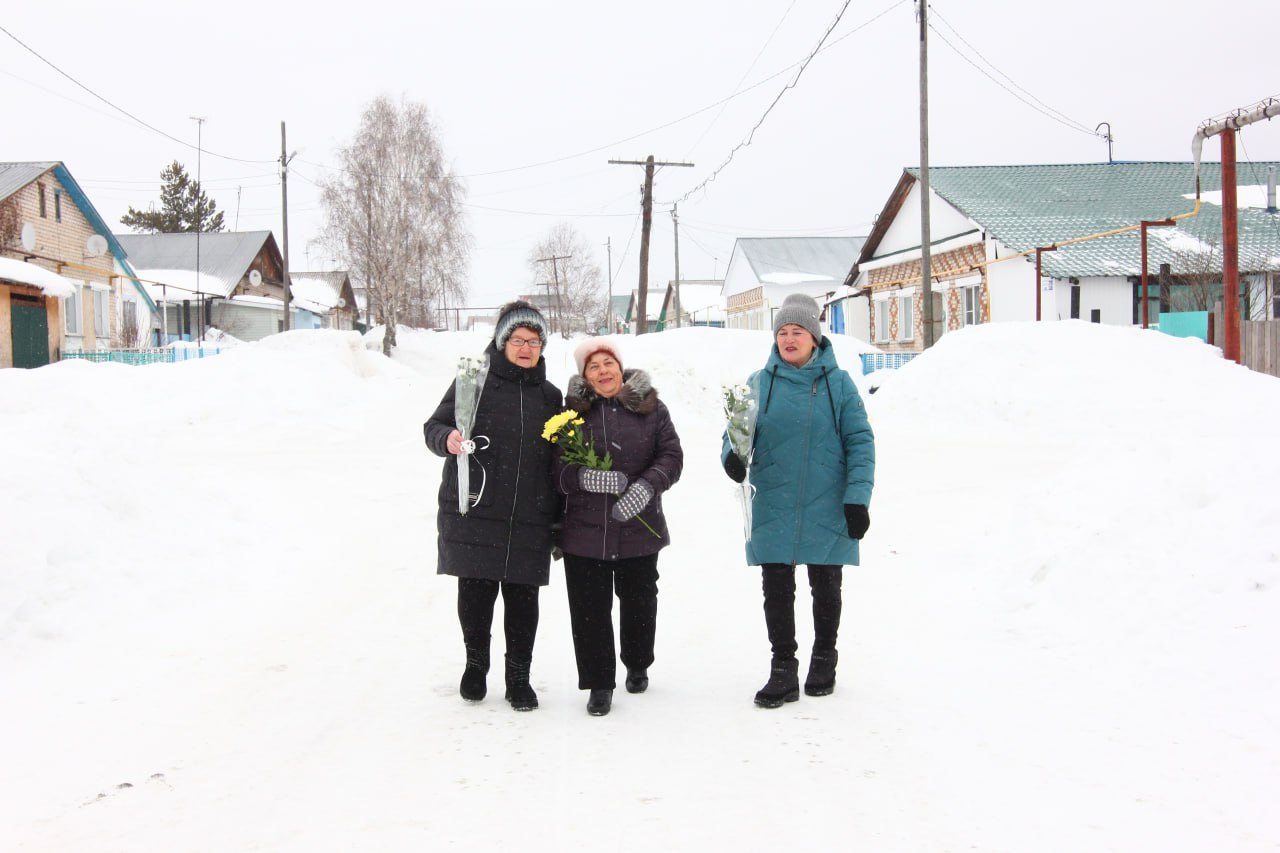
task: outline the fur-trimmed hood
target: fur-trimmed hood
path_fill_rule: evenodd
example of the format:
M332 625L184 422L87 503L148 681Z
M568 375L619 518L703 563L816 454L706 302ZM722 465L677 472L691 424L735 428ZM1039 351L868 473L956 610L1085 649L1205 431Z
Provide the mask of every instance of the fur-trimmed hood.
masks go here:
M623 380L621 388L615 398L624 408L642 415L650 414L656 409L658 401L658 391L652 387L648 373L639 369L625 369L623 373ZM595 401L602 399L590 386L583 376L576 374L569 379L565 399L566 406L582 414L588 412Z

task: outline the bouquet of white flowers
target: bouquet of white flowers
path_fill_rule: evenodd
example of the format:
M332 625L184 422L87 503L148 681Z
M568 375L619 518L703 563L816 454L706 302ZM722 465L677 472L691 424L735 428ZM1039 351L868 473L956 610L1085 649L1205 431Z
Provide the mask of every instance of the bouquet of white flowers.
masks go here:
M479 502L479 494L470 494L470 455L476 448L472 433L479 401L489 369L488 356L476 357L464 356L459 359L457 375L455 381L455 425L463 437L462 451L457 455L458 471L458 511L465 516L473 501Z
M731 449L749 470L758 407L756 390L747 384L725 383L722 389L725 415L727 423L726 430ZM754 489L749 482L749 475L740 485L739 497L742 507L744 523L744 535L748 540L751 535L751 497Z

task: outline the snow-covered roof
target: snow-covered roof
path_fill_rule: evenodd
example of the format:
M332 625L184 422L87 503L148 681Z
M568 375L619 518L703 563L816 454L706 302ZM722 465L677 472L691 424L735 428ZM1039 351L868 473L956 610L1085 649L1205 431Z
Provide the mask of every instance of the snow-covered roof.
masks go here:
M335 308L346 307L342 290L348 274L340 271L332 272L306 272L290 273L290 298L294 306L318 314L326 314Z
M160 234L119 234L115 237L123 247L135 269L195 271L198 241L201 293L227 297L243 279L260 252L267 250L278 257L271 231L248 232L228 232ZM151 277L139 274L140 279Z
M10 258L0 258L0 279L29 285L39 288L49 296L66 297L74 294L74 282L60 275L28 262Z

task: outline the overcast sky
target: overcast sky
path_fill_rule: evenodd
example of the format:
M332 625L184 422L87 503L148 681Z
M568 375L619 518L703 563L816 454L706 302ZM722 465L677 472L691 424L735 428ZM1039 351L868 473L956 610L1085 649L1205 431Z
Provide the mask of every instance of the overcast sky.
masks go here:
M0 31L0 106L6 126L0 160L62 160L113 227L127 208L157 201L160 169L175 158L200 175L233 230L280 229L280 122L287 122L288 150L300 150L288 172L291 268L333 269L332 255L317 240L323 218L315 183L330 173L367 103L381 94L425 103L432 113L454 172L465 180L473 252L469 303L493 306L548 279L526 263L532 248L556 222L569 221L594 248L602 270L611 244L614 292L628 292L638 281L641 168L607 163L609 159L693 162L658 172L649 283L662 287L674 274L672 203L679 200L681 278L722 277L736 237L866 234L904 167L919 164L919 32L913 0L683 0L625 4L583 0L395 3L378 0L339 6L226 1L188 6L144 0L109 3L51 1L6 4ZM1190 160L1190 139L1201 122L1280 94L1270 26L1276 22L1275 4L1252 0L1180 12L1172 5L1089 0L1058 4L944 0L929 7L930 159L932 165L1101 162L1108 145L1092 131L1109 121L1117 160ZM1239 161L1280 159L1280 125L1268 121L1242 132ZM197 158L197 124L190 116L205 116ZM796 75L830 28L822 50ZM1215 141L1206 146L1206 159L1219 159Z

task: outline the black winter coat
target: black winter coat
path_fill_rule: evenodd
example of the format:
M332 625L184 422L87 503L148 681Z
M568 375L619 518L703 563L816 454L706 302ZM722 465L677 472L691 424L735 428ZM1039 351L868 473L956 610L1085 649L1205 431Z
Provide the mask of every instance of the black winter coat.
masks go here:
M544 358L531 369L512 364L492 342L488 347L489 371L481 394L472 434L479 447L470 457L470 488L473 493L483 488L479 501L462 516L458 511L457 458L447 451L447 436L456 428L454 412L455 385L451 384L435 412L424 425L425 440L431 451L446 458L438 498L438 574L546 586L554 540L553 525L559 516L561 500L550 480L553 445L541 437L545 421L562 410L562 392L546 379Z
M653 488L654 496L636 518L620 523L610 515L616 496L584 491L579 484L580 465L564 465L557 457L553 465L556 488L567 497L559 543L564 553L601 560L617 560L652 554L671 543L661 502L662 494L679 480L683 465L683 451L668 411L643 370L624 370L620 392L610 399L598 396L580 375L569 379L566 406L579 412L585 420L584 429L598 454L611 453L612 469L626 474L629 482L642 478Z

